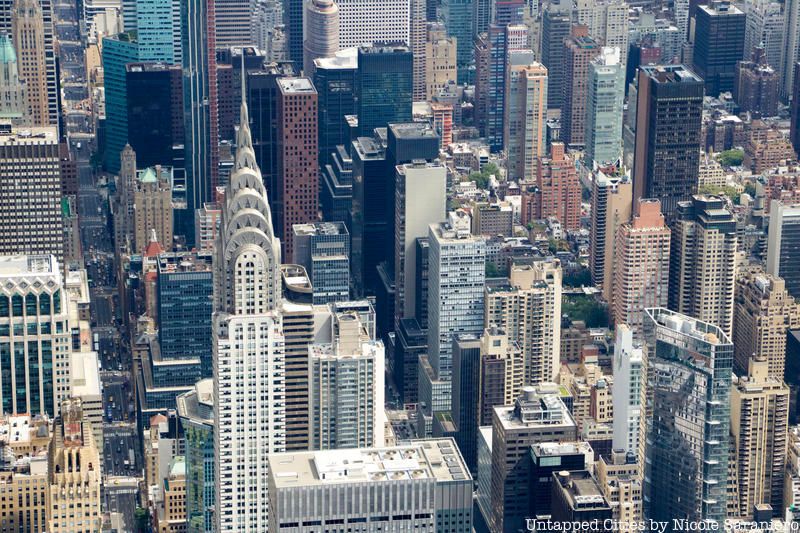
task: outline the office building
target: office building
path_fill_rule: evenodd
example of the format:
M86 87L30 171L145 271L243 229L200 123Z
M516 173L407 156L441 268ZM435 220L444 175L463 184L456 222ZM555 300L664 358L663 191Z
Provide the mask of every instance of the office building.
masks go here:
M320 193L320 209L323 220L342 220L348 223L351 211L353 196L352 171L352 158L347 149L352 143L336 145L330 156L331 162L323 167L321 172ZM322 158L322 150L319 154Z
M749 517L757 505L770 504L774 510L782 509L789 418L789 389L779 377L770 376L768 360L761 358L750 359L748 372L739 377L734 377L731 392L731 432L733 440L731 453L735 459L737 474L731 482L739 484L735 491L739 498L739 508L744 516Z
M469 82L473 76L469 68L473 57L473 36L477 33L473 29L473 6L476 0L444 0L441 4L441 12L448 36L454 38L456 42L457 80L459 84ZM488 29L488 19L486 28L481 31Z
M169 262L162 259L158 261L157 282L158 330L161 355L168 359L196 359L201 361L201 375L205 378L212 375L211 346L211 317L213 310L213 275L210 257L203 258L187 254L174 262Z
M633 341L633 331L625 324L618 324L616 328L616 340L614 345L613 366L612 406L614 415L613 420L613 449L638 455L640 448L642 404L645 376L645 370L641 343Z
M551 142L550 147L550 157L537 159L537 166L534 219L543 219L552 217L558 220L566 230L576 230L580 228L581 205L581 187L574 162L565 152L565 145L561 142Z
M473 217L472 232L477 235L483 235L489 237L500 235L513 235L514 216L512 204L505 202L491 203L481 202L472 204L472 213Z
M358 129L361 136L371 136L375 128L382 128L391 123L404 123L412 121L412 96L413 56L409 47L401 44L377 44L359 47L357 60L358 68L358 75L356 96L357 100Z
M427 237L429 226L446 219L446 209L447 169L439 163L429 163L418 161L396 166L394 237L394 270L396 289L394 317L396 327L401 319L415 317L417 286L421 282L417 268L417 239Z
M593 284L601 290L605 301L612 302L613 276L615 261L615 240L618 228L622 225L630 221L632 208L632 184L627 168L606 167L594 168L592 178L590 245L590 271Z
M510 340L518 343L523 353L525 384L536 384L549 382L555 379L560 366L560 358L562 272L559 260L549 261L538 261L531 264L511 265L509 279L487 284L485 290L485 310L484 321L487 327L496 327L506 332Z
M742 112L749 112L756 117L771 117L777 114L779 98L779 75L774 69L766 63L766 57L764 48L760 46L755 48L750 60L737 62L735 82L733 92L734 97Z
M171 251L173 246L173 213L172 194L173 168L157 166L138 171L134 187L134 233L135 251L144 251L148 244L153 240L157 241L166 251Z
M751 360L765 360L768 365L768 375L782 382L786 365L787 339L788 332L800 325L800 304L787 291L785 281L781 278L766 273L760 268L740 269L736 282L734 318L733 322L734 366L737 375L746 375Z
M0 528L9 531L45 531L47 526L48 496L49 489L47 453L51 438L49 427L50 420L45 417L37 417L33 418L29 415L5 415L0 421L0 441L8 454L0 464L0 485L9 504L4 508L0 507Z
M546 142L547 100L548 70L538 62L519 65L509 64L508 101L506 105L506 114L504 139L508 162L509 179L531 181L535 179L537 160L545 154Z
M637 333L641 332L645 317L645 308L657 306L665 306L668 301L670 258L670 229L665 223L658 199L635 200L632 222L625 223L618 229L615 242L612 301L612 313L615 324L626 324Z
M528 513L529 517L545 516L551 514L554 483L553 473L564 471L579 471L591 466L594 453L589 443L581 441L573 442L567 441L565 442L544 442L535 444L530 447L528 452L531 456Z
M64 235L61 206L62 202L62 181L57 132L55 128L39 128L13 129L9 132L0 133L0 255L30 254L52 254L61 262L64 256Z
M794 100L792 96L800 85L795 83L797 72L795 65L800 59L800 2L790 1L784 5L784 26L783 45L781 55L782 95L784 100Z
M254 2L250 0L214 0L214 21L216 48L223 49L235 46L249 46L254 44L252 34L254 18Z
M772 200L770 211L768 235L766 271L771 275L783 278L786 284L786 288L790 295L800 300L800 271L794 267L800 260L800 204L785 204L777 200Z
M305 75L310 77L314 75L314 61L318 58L331 58L339 49L339 9L334 0L315 0L305 4L304 22L306 26L303 47L303 66Z
M195 533L214 530L214 456L213 379L205 379L196 383L193 390L177 397L177 411L183 429L185 441L186 489L186 530Z
M157 165L172 165L175 157L173 147L184 143L182 75L180 66L161 63L129 63L125 65L126 114L126 141L137 154L137 162L142 169Z
M491 531L514 532L525 527L525 520L528 509L529 497L530 470L532 462L530 447L538 443L558 441L576 441L577 431L575 423L559 395L557 386L553 384L541 384L536 387L524 387L514 404L494 408L491 432L491 474L489 490L490 516L484 516ZM478 499L484 495L479 483ZM481 468L479 457L479 473Z
M219 132L218 95L216 56L216 41L215 0L201 0L197 2L181 0L181 46L182 50L184 139L185 166L187 178L187 210L192 213L211 200L212 192L217 184L214 180L217 175ZM188 246L195 245L195 237L189 233L187 240Z
M721 92L732 91L734 84L736 63L743 57L746 17L743 12L726 0L714 0L708 5L698 6L695 13L694 46L692 57L695 71L705 81L706 95L717 97Z
M313 303L317 305L349 300L349 287L350 239L346 226L341 222L323 222L321 223L298 224L293 226L294 252L293 262L303 266L310 277L313 289Z
M355 312L337 314L332 317L335 332L331 343L316 343L309 346L309 428L311 448L317 450L376 447L384 444L384 365L385 354L383 342L372 339Z
M18 61L19 76L26 86L28 107L26 111L30 124L41 127L58 125L58 94L51 94L57 87L51 86L50 77L55 75L55 64L48 55L47 42L52 55L52 41L53 31L52 20L46 25L42 3L36 0L14 0L11 15L11 33ZM56 110L50 110L50 98L55 98Z
M625 91L625 68L618 48L603 47L598 55L591 61L588 70L585 129L585 160L590 164L595 163L601 166L617 162L621 157L622 122Z
M487 143L492 151L500 151L504 145L504 121L506 117L507 80L508 69L512 62L512 51L522 50L527 47L527 27L520 24L490 24L487 37L488 41L488 73L485 77L486 83L480 86L485 88L485 94L480 94L485 110L484 114L485 122L483 126ZM515 63L524 64L530 64L533 60L533 53L527 53L524 59L516 59Z
M601 48L597 41L588 34L588 27L577 25L572 27L571 36L564 41L565 51L565 72L566 80L565 85L564 104L561 111L561 138L565 144L578 147L584 146L587 110L587 102L589 95L589 68L591 63L601 52Z
M412 19L418 15L411 0L381 0L377 2L366 2L359 0L340 0L336 3L339 9L339 45L341 49L360 46L372 43L404 43L412 48ZM424 12L421 19L424 25ZM424 45L424 33L421 37Z
M615 0L596 1L588 0L580 0L576 3L575 10L576 23L587 26L589 35L605 47L617 47L620 51L620 62L624 67L627 63L629 32L629 5L625 1Z
M674 517L682 517L692 521L712 520L721 524L726 517L728 473L733 346L725 333L718 327L662 308L652 308L645 311L644 328L645 350L648 368L644 486L644 516L657 520L671 521Z
M325 528L349 527L362 531L419 529L450 533L470 533L472 526L472 479L453 438L424 440L392 447L301 452L270 455L269 487L271 516L269 530L296 533L309 533ZM346 500L353 505L326 506L325 502Z
M103 165L108 172L116 173L120 171L120 154L127 144L128 122L126 73L126 64L139 62L140 57L136 33L126 32L104 38L102 56L106 116L105 127L105 143Z
M318 213L318 189L319 179L317 154L318 130L317 92L309 78L281 78L276 81L278 85L278 123L277 140L279 188L273 193L272 208L277 208L274 217L277 222L275 227L277 236L284 239L286 257L292 257L293 242L290 237L292 225L303 224L316 220Z
M730 337L732 336L735 279L739 258L737 250L736 220L721 197L695 195L690 201L679 202L677 216L672 229L669 302L670 308L678 312L718 326Z
M448 37L446 29L441 23L428 23L425 47L425 91L424 100L431 101L440 91L451 83L457 81L457 40L453 37Z
M313 82L318 94L318 127L319 139L318 143L320 166L324 173L326 164L334 165L333 157L339 145L349 146L350 136L350 128L345 116L356 114L356 88L358 68L356 47L337 52L333 57L318 58L314 60L314 73ZM326 220L345 220L345 218L328 218L323 199L325 194L324 189L321 193L321 201Z
M71 393L70 372L70 355L72 343L69 319L69 296L65 290L60 266L53 256L32 255L28 256L4 256L0 262L0 276L3 280L0 298L0 356L3 378L0 388L0 403L4 413L45 414L52 418L58 414L61 403ZM20 319L24 315L26 324L24 329Z
M559 4L550 4L543 12L541 26L541 62L547 68L548 74L547 105L548 109L561 109L564 103L564 94L567 81L565 67L565 53L564 40L569 37L571 30L571 16L569 10L563 10Z
M0 72L0 84L5 88L0 97L0 117L5 121L11 120L12 125L30 125L31 121L27 97L27 85L19 76L19 65L15 49L10 37L3 33L0 37Z
M463 334L455 337L453 343L452 417L456 429L455 438L469 468L474 472L477 468L477 451L478 431L480 426L490 425L494 408L512 404L522 390L524 375L524 360L519 344L504 331L495 327L488 327L480 337L470 334Z
M696 193L699 164L701 124L704 90L703 80L681 64L664 66L644 66L639 69L637 79L635 127L635 139L633 175L634 186L633 197L635 201L641 198L660 198L662 205L661 210L670 223L676 215L678 202L688 200Z
M285 450L285 381L284 338L280 317L275 311L281 294L280 276L281 248L273 230L268 198L256 160L249 125L247 106L243 99L237 140L235 168L226 190L222 230L216 248L218 259L215 263L215 307L212 342L214 367L214 447L216 532L266 530L268 517L267 490L267 454ZM317 143L315 131L311 142Z
M171 0L122 0L123 23L125 32L134 32L142 54L149 61L159 62L169 65L180 63L181 58L180 43L180 18L178 10L178 2Z
M61 406L60 417L55 420L52 440L48 452L48 477L49 489L47 523L46 530L56 533L75 533L88 530L99 530L101 521L100 489L101 479L100 471L101 459L97 443L95 443L91 425L83 415L80 400L65 400Z
M429 264L428 295L428 345L430 361L439 378L449 380L452 372L452 343L454 334L465 333L479 334L484 328L484 293L486 244L484 238L471 235L471 221L469 215L462 211L449 212L446 222L430 225L428 238L430 246L428 260Z
M746 21L744 45L742 57L746 59L751 57L757 47L764 47L765 62L778 74L778 93L781 94L781 74L784 38L785 24L785 15L783 9L783 5L772 0L762 0L748 4L746 12Z
M611 507L605 498L600 486L589 470L579 470L575 471L562 471L551 474L553 487L551 520L555 522L590 523L595 520L603 524L612 517Z
M388 345L392 351L387 355L387 364L397 390L400 402L404 405L416 403L418 398L418 362L420 355L427 354L427 331L422 328L416 318L405 318L400 320L399 324L395 331L394 345Z

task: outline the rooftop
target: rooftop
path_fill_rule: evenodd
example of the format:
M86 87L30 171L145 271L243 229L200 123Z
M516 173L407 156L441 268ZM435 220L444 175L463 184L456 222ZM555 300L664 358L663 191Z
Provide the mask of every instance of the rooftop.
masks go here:
M18 255L16 256L0 256L0 278L9 277L14 277L30 275L48 275L59 276L59 268L55 257L51 255Z
M726 334L717 326L664 308L649 308L645 310L645 315L658 325L675 332L679 332L690 337L715 345L724 344L730 344L730 341Z
M294 94L311 93L316 93L316 90L309 78L301 77L288 77L286 78L278 78L277 81L279 87L282 92Z
M359 484L392 481L397 482L428 479L436 482L465 481L471 480L469 472L452 438L427 440L386 448L372 448L269 454L269 473L278 488L321 486L350 483Z
M20 127L18 128L12 128L11 131L0 131L0 146L11 145L30 145L46 143L47 144L58 144L57 130L53 127Z
M352 47L337 51L334 57L322 58L318 58L314 60L315 66L317 70L322 69L332 70L335 69L357 69L358 63L358 48Z
M645 66L639 67L654 80L658 83L683 83L688 82L703 83L703 80L687 67L681 64L675 65L659 65Z
M551 383L545 383L532 387L524 387L522 393L513 405L502 406L493 408L505 430L532 428L530 427L575 426L575 423L568 409L562 400L558 385Z
M299 224L293 225L293 231L295 235L345 235L348 233L345 225L341 222L313 222L315 223Z

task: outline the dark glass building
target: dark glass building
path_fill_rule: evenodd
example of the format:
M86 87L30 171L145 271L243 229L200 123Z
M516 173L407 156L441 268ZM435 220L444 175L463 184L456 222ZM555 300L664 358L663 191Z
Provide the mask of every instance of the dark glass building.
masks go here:
M559 9L560 5L554 4L545 9L542 19L542 37L541 62L548 70L548 84L547 103L548 109L559 109L563 106L566 80L565 69L565 58L566 50L564 44L564 40L569 37L571 30L571 19L570 12Z
M211 343L212 331L211 317L213 310L213 275L210 258L202 259L188 255L175 261L160 260L158 267L157 289L158 303L158 324L161 355L165 360L198 359L201 361L201 376L212 377Z
M703 80L683 65L642 66L638 74L635 133L635 148L633 178L633 192L634 202L640 198L660 198L663 212L668 221L674 220L679 202L689 200L697 190L704 87Z
M532 445L529 451L531 459L528 514L531 518L550 514L553 494L553 472L584 470L592 459L592 448L588 443L582 442L546 442Z
M467 466L473 472L477 472L477 449L479 421L479 412L482 401L480 396L481 380L481 342L477 335L471 334L461 334L454 337L453 342L452 410L452 416L456 429L455 438Z
M714 0L708 5L698 5L695 18L695 38L693 56L694 66L697 74L705 80L706 92L709 96L717 96L722 92L733 91L736 73L736 63L742 59L744 43L746 15L728 0Z
M416 319L412 318L405 318L400 320L398 330L396 331L394 357L389 363L389 367L399 394L401 403L406 404L416 403L418 399L418 362L419 356L427 353L427 331L421 328Z
M359 47L358 54L357 113L359 118L359 132L365 136L370 136L375 128L382 128L391 123L410 122L412 118L412 96L413 58L411 50L405 44L388 43Z
M344 144L335 147L330 159L330 163L321 168L320 189L320 206L323 216L323 220L330 221L344 221L349 226L350 211L352 204L352 159Z
M158 165L173 165L173 146L184 142L181 71L179 66L169 66L162 63L132 63L126 65L128 143L137 154L137 164L140 169Z
M349 128L345 115L352 115L357 113L355 99L358 68L356 56L351 54L315 60L314 84L318 92L319 110L318 126L319 130L319 162L321 167L332 162L333 155L338 145L346 145L350 135Z

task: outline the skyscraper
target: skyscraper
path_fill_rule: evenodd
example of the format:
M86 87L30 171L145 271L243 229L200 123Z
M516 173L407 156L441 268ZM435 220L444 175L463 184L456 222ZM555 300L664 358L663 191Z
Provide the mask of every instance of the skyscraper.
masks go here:
M606 47L615 47L620 49L620 62L624 67L627 63L629 27L629 5L623 0L578 0L576 4L575 14L576 18L576 23L586 25L589 29L589 35Z
M55 128L47 127L16 130L0 134L0 199L0 251L1 255L34 254L52 254L61 262L64 256L64 242L62 212L61 171L57 132Z
M738 263L736 221L733 215L726 207L723 198L696 195L689 201L679 203L671 241L671 253L669 301L670 308L678 312L718 326L728 337L732 335L735 279Z
M356 89L358 70L357 49L351 48L337 53L334 57L321 58L314 60L314 75L313 82L318 94L318 107L319 113L318 126L319 140L318 144L320 166L323 170L326 164L333 164L334 153L339 145L349 146L350 136L350 127L345 117L356 114ZM344 218L326 218L331 221L344 220Z
M735 83L733 93L734 97L742 112L750 112L755 117L769 117L777 115L778 111L780 76L766 61L765 49L761 46L756 46L750 60L737 62Z
M120 154L127 143L128 125L127 91L126 78L126 65L139 61L139 51L135 33L127 32L104 38L102 58L106 109L106 127L104 159L104 168L109 172L116 173L120 171Z
M359 47L358 56L357 108L359 133L363 136L371 136L375 128L384 128L390 123L412 122L412 96L413 56L410 49L402 44L375 44L375 45Z
M234 168L226 191L222 227L216 249L219 258L215 263L215 312L213 317L214 395L214 418L216 425L214 436L216 486L215 493L216 531L263 531L268 526L267 495L268 454L285 450L284 338L280 315L276 313L281 291L279 267L281 254L280 243L274 234L268 200L253 149L246 104L243 99Z
M737 490L739 508L744 516L751 517L755 506L769 503L777 516L783 508L783 499L789 417L789 388L780 377L770 375L768 360L761 358L749 360L749 369L746 374L734 379L731 391L731 433L733 440L731 454L735 457Z
M742 269L739 272L736 285L736 295L733 332L734 350L734 369L738 375L744 376L748 370L750 360L756 359L768 361L768 375L783 380L786 361L787 333L800 325L800 303L787 293L784 279L766 273L759 268Z
M314 75L315 66L314 61L318 58L331 58L339 49L339 9L334 0L313 0L306 4L305 10L306 36L304 42L303 66L305 75L310 77Z
M485 286L485 327L495 327L505 332L511 341L517 342L521 348L524 362L524 383L537 384L555 380L559 369L561 360L560 351L561 321L562 272L560 261L536 261L531 265L512 265L509 278L499 283L491 282Z
M486 244L483 238L470 235L471 221L469 215L462 211L449 212L447 222L429 225L430 250L429 254L428 313L429 317L428 344L430 361L439 379L449 380L452 372L452 342L454 334L465 333L479 334L483 330L484 312L483 288L485 279L485 266Z
M254 0L214 0L214 10L215 46L220 49L253 45L254 41L252 33L254 22L255 4Z
M184 149L186 154L187 192L188 209L191 214L210 200L213 188L216 184L219 135L218 131L215 14L215 0L181 0L181 11L183 78L184 131L185 135ZM187 244L192 245L195 240L193 235L187 235Z
M0 117L6 120L11 120L12 124L19 125L29 125L31 117L29 111L27 97L27 87L25 83L19 76L19 65L14 46L9 36L5 34L0 34L0 85L5 88L0 97Z
M293 225L293 263L301 265L306 269L313 287L313 304L318 305L349 300L350 278L349 274L350 254L350 236L343 222L316 222L318 223L299 224Z
M616 329L616 339L614 344L613 367L613 390L612 399L614 415L613 422L613 449L638 455L640 450L642 403L642 396L646 377L641 343L634 343L632 330L625 324L617 324Z
M160 62L170 65L180 61L180 40L175 38L176 32L180 36L180 19L172 16L178 1L172 0L123 0L124 32L135 32L136 37L142 57L147 61Z
M535 180L537 160L544 155L546 142L547 98L548 71L544 66L536 62L519 65L513 64L513 58L516 54L511 53L512 62L509 66L508 97L506 104L505 132L504 139L508 160L509 178L530 181Z
M561 109L564 102L564 88L567 81L564 65L565 49L563 42L569 36L571 29L571 16L569 10L565 10L558 4L549 4L542 15L541 30L542 34L541 43L541 61L548 71L548 109Z
M457 50L458 84L469 82L471 77L469 68L473 55L473 4L482 0L443 0L441 10L448 36L455 38Z
M417 251L416 242L418 238L427 237L429 225L446 219L446 204L447 170L439 163L427 163L417 162L401 165L396 168L394 259L394 267L396 290L394 317L396 327L401 319L415 317L417 286L421 281L416 268L417 262Z
M134 203L134 232L135 252L142 253L155 236L155 240L167 251L171 251L173 247L173 217L172 190L173 168L157 166L153 168L147 168L138 172L134 187L133 199Z
M490 24L488 32L488 74L485 85L486 94L480 96L485 99L485 135L489 146L492 151L500 151L504 145L504 121L506 117L507 77L510 57L513 51L527 48L527 27L520 24ZM533 56L530 52L525 59L517 61L529 64L533 61Z
M800 204L785 204L777 200L772 200L769 225L768 237L766 270L771 275L783 278L786 283L786 289L795 299L800 299L800 270L795 267L800 259Z
M612 302L613 276L615 261L615 241L618 227L630 221L633 204L632 197L632 183L628 172L624 169L618 169L614 166L606 168L596 168L593 172L591 204L590 251L590 270L593 284L601 290L604 298L608 302Z
M644 336L648 370L646 422L646 454L644 484L644 517L671 523L673 518L680 517L691 521L712 520L721 525L726 516L729 450L731 373L733 346L726 334L719 327L661 308L650 308L644 312Z
M425 54L426 58L425 67L425 93L423 98L415 98L415 100L424 100L429 101L449 84L457 81L457 42L455 38L447 36L446 28L441 23L428 23Z
M553 384L543 384L536 387L525 387L513 405L498 407L493 409L490 488L491 516L484 516L491 531L511 533L525 527L525 515L528 509L530 472L532 462L531 445L543 442L558 441L574 441L577 437L577 428L569 411L558 394L558 387ZM480 499L483 486L479 486L478 493Z
M727 0L714 0L708 5L698 5L695 15L695 36L693 56L693 62L696 72L705 81L706 95L717 96L722 92L731 91L734 85L736 61L741 60L744 46L745 30L745 14Z
M316 221L318 214L318 190L319 178L317 153L318 133L317 127L318 123L317 92L308 78L287 78L277 79L278 91L277 126L278 187L272 192L272 208L277 210L274 216L276 236L284 239L286 257L292 257L293 243L291 237L292 225Z
M666 306L668 299L670 252L670 230L666 225L660 207L660 201L655 199L635 200L632 220L618 228L616 236L613 278L612 311L615 324L626 324L639 334L645 318L645 309L654 306Z
M746 13L746 22L744 46L742 57L746 59L751 57L756 47L763 46L765 51L766 63L774 69L780 79L781 75L785 24L785 14L783 10L783 5L772 0L759 0L748 5Z
M424 440L398 446L340 450L310 451L271 455L269 483L271 516L269 531L279 531L287 527L279 524L305 523L309 525L292 526L294 531L305 533L327 529L342 529L344 524L354 530L367 531L435 531L443 533L470 533L472 526L472 478L452 438ZM329 509L325 502L346 501L353 505L337 505ZM373 512L373 502L380 502L380 512ZM320 495L314 498L307 498L311 494Z
M589 66L601 51L600 45L588 33L588 27L576 25L572 27L571 36L564 41L565 51L565 72L566 78L564 100L561 118L561 138L568 146L583 146L585 142L585 133L587 113L588 82Z
M704 90L703 80L682 65L642 66L638 72L635 136L635 151L633 173L634 188L633 195L634 201L641 198L660 198L662 205L662 211L669 222L675 218L679 201L688 200L697 191L702 113Z
M535 194L535 218L542 219L553 217L559 221L565 229L579 229L580 225L581 205L581 187L573 161L565 152L565 145L560 142L553 142L550 146L550 157L537 159L537 190Z
M66 290L59 263L50 255L11 255L0 258L2 287L0 295L0 373L2 377L0 384L0 403L3 412L38 414L54 417L58 414L62 402L70 393L70 367L71 335L69 320L69 296ZM34 338L23 336L21 319L24 315L27 329L37 333Z
M784 4L784 29L783 44L781 56L782 94L784 100L794 100L793 96L796 87L800 86L794 82L797 73L795 67L796 63L800 60L800 1L796 0L790 0Z
M52 41L54 33L52 18L52 7L49 1L41 2L37 0L14 0L11 22L12 38L18 60L19 76L27 85L28 115L32 124L38 126L57 126L58 122L60 98L58 94Z
M602 47L600 54L590 64L588 72L585 129L585 157L589 167L593 162L599 165L612 164L621 159L622 122L625 91L625 68L620 57L620 50L616 48Z
M318 450L357 448L366 448L384 444L384 363L385 355L383 343L372 339L356 313L337 313L332 317L335 333L330 342L309 345L309 418L310 448Z
M304 15L305 17L303 0L287 0L283 7L283 12L284 26L287 32L286 53L286 59L294 64L298 72L303 63Z

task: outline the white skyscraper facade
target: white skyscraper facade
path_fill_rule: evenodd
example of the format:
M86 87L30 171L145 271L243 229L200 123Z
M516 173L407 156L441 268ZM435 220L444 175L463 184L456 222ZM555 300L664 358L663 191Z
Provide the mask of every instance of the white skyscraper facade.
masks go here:
M617 325L613 361L613 391L612 400L614 416L613 421L613 449L620 449L637 454L639 449L640 438L642 387L644 378L643 371L643 357L641 345L634 343L632 330L625 324Z
M216 482L216 532L246 531L257 532L266 531L268 518L267 472L267 454L285 451L285 353L281 318L276 309L280 296L280 244L273 231L269 205L260 170L256 164L248 122L247 106L243 101L234 168L226 191L215 261L215 295L216 311L213 319L214 415L217 425L214 435Z
M429 277L428 310L429 316L428 351L431 364L440 379L450 380L452 372L452 348L454 334L471 333L478 335L483 331L486 241L482 238L471 235L471 219L464 211L455 211L448 214L447 223L434 224L429 227Z
M312 448L319 450L384 446L384 392L385 352L383 343L372 339L356 312L337 313L334 318L339 333L332 343L313 344L309 348L309 394L310 414L309 419Z
M616 162L621 156L622 123L624 99L625 69L620 57L620 50L616 48L604 47L601 54L591 62L589 67L585 130L586 160L589 167L593 161L599 164Z

